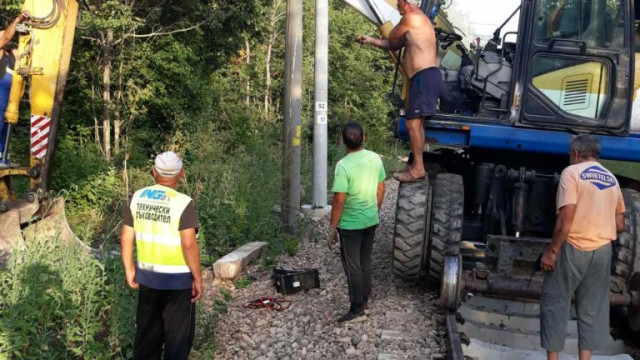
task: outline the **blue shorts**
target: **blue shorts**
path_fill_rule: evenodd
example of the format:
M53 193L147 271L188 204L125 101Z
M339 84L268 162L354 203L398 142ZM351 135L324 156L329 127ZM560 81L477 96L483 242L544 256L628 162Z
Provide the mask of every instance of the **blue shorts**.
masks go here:
M437 101L439 96L443 80L442 73L440 69L436 67L430 67L418 71L411 79L409 95L409 100L406 113L406 118L409 119L431 116L436 114Z

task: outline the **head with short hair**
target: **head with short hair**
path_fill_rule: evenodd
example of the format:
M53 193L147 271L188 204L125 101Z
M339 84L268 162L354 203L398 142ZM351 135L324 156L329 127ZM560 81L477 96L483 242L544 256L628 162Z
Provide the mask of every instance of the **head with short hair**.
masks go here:
M172 151L168 151L157 155L154 162L154 166L152 173L157 183L171 187L175 187L180 179L180 178L184 177L183 163L180 157Z
M346 146L349 150L357 150L362 147L364 140L364 132L362 127L358 123L354 122L349 122L343 127L342 132L342 137L344 142Z
M421 0L397 0L397 8L401 15L404 15L407 10L408 10L407 7L411 5L418 6L419 8L421 4Z
M596 137L588 135L583 134L577 135L571 138L570 143L570 160L572 164L574 164L585 160L592 159L599 159L601 147L599 141Z

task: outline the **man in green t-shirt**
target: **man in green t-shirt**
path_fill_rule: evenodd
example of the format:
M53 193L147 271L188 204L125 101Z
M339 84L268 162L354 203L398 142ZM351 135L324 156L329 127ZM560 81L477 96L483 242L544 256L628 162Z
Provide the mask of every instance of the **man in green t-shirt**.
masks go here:
M339 235L340 240L341 256L348 282L351 306L349 312L337 321L343 323L353 323L365 321L369 311L368 301L371 291L371 264L370 257L376 228L379 223L379 212L384 196L384 181L386 176L383 164L379 155L375 153L361 148L365 138L362 127L354 122L349 122L342 130L342 137L347 149L347 155L336 164L334 183L332 190L334 194L330 224L329 247L333 248Z

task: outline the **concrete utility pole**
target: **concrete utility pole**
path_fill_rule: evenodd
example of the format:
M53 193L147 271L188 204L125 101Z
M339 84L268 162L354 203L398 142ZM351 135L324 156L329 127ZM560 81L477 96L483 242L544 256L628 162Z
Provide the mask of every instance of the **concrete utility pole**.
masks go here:
M328 0L316 0L316 26L315 49L315 85L314 89L315 101L315 106L313 138L313 191L312 206L315 208L325 208L327 205L327 134L328 112L327 102L328 98L328 52L329 30L328 32L329 5Z
M287 17L285 47L285 89L283 145L283 188L284 198L282 211L283 219L290 233L297 233L299 229L301 192L300 194L301 130L302 90L302 18L303 0L287 0Z

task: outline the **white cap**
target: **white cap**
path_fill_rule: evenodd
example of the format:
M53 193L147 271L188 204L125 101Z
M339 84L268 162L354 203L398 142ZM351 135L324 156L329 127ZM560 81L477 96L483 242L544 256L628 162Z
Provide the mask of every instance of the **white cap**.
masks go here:
M156 156L155 161L155 168L157 173L162 177L174 177L178 175L183 168L183 164L182 161L178 155L171 151L167 151Z
M406 0L406 2L407 2L414 5L419 6L420 6L422 1L420 0Z

